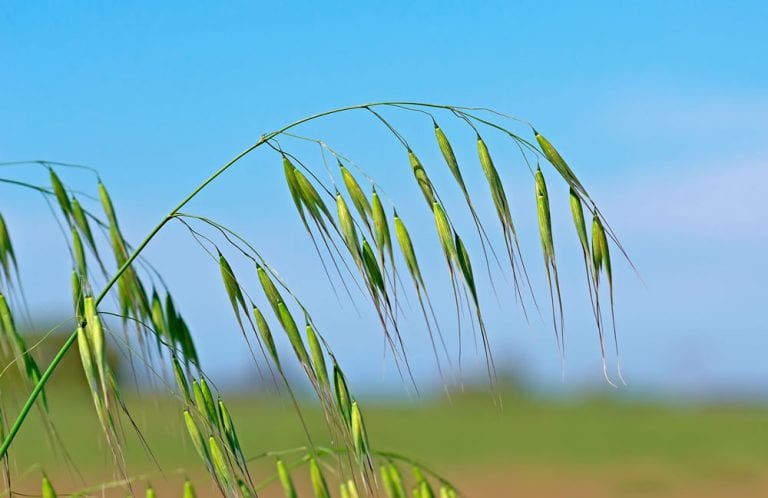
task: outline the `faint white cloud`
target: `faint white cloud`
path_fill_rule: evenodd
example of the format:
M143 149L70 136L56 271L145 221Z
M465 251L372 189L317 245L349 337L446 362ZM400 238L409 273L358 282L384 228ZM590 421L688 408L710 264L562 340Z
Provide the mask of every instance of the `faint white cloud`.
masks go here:
M768 130L765 126L765 117L768 113L768 95L760 94L717 92L707 92L665 88L646 88L637 91L625 90L610 98L606 111L610 114L610 121L617 134L626 134L631 136L676 138L680 134L685 136L698 135L713 135L738 131L745 131L752 135L768 136ZM714 144L701 144L708 147ZM764 143L759 145L766 148Z
M756 242L768 239L768 157L759 157L752 159L732 160L726 159L708 164L694 164L682 167L678 164L660 164L648 166L645 172L653 170L654 174L621 178L621 184L604 189L609 193L602 201L612 220L621 220L622 231L638 232L652 236L677 239L682 242L687 238L694 237L698 240Z

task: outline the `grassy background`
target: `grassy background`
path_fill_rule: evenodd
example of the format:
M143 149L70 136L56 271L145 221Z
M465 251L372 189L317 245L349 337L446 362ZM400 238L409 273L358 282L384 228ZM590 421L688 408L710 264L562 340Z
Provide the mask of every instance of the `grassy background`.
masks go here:
M478 491L494 482L493 489L548 484L554 477L569 484L571 496L637 496L659 496L671 491L726 489L751 483L756 492L741 490L743 496L762 496L766 482L768 454L768 411L767 407L730 405L676 406L603 398L562 401L542 399L510 391L504 395L504 409L497 409L488 393L456 396L450 404L444 400L418 400L408 404L368 400L363 407L372 441L379 449L397 451L429 464L453 479L472 496L488 496L489 491ZM226 396L247 454L301 446L306 442L295 413L286 400ZM160 466L168 472L183 466L190 475L199 476L202 470L181 423L180 410L173 399L129 396L130 407ZM98 482L96 476L110 476L111 463L88 399L81 394L51 398L55 424L87 484ZM30 470L30 482L39 483L35 462L62 481L77 482L48 447L39 417L33 417L12 447L16 476ZM129 442L127 449L128 467L132 473L154 472L156 468L128 426ZM319 411L308 407L304 412L316 444L327 440ZM549 491L537 488L528 490L530 496L550 496ZM576 492L580 483L594 487ZM562 492L553 490L551 496Z

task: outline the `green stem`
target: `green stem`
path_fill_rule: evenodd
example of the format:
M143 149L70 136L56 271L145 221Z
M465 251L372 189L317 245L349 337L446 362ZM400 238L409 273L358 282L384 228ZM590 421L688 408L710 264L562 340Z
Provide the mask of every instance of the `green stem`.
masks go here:
M278 135L304 123L323 117L343 112L381 106L413 105L450 110L457 109L453 106L412 102L378 102L374 103L343 107L315 114L298 120L278 130L264 135L254 144L247 148L213 173L189 194L160 221L137 247L109 281L96 298L95 302L96 306L103 300L114 285L135 260L154 237L182 208L213 181L246 155ZM76 341L77 334L75 330L62 346L53 359L34 387L0 447L0 458L4 457L40 393L66 353Z

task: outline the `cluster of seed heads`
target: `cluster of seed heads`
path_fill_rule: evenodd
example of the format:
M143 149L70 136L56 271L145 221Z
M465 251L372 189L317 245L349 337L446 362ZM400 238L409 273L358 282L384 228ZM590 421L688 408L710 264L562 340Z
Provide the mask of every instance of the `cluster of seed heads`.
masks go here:
M307 445L297 462L285 462L283 452L264 453L275 458L275 478L287 498L298 497L292 474L303 468L307 470L315 498L355 498L382 492L389 498L453 498L459 495L455 487L442 477L401 456L377 451L370 440L360 404L351 392L340 362L305 305L251 243L218 221L180 211L188 202L247 153L266 144L279 154L287 190L333 291L340 282L351 301L354 288L371 304L400 374L411 374L400 317L402 296L414 292L432 345L437 366L442 376L441 355L450 362L442 325L437 318L417 254L416 243L393 202L360 167L321 141L289 134L290 128L339 112L361 110L371 114L388 129L403 148L403 158L432 218L435 250L442 253L455 304L459 335L464 307L474 332L479 331L491 383L496 379L492 349L482 310L483 297L467 241L475 235L482 249L482 261L495 292L492 262L503 268L497 254L505 254L517 299L527 319L526 301L538 307L523 258L511 200L482 131L499 132L517 147L531 174L555 339L561 353L565 350L564 316L549 193L541 163L549 164L568 189L571 213L580 245L606 378L605 341L606 322L601 307L601 283L607 281L612 331L615 344L614 294L610 250L611 243L627 256L590 195L554 146L533 128L535 144L482 115L484 110L416 103L381 103L345 108L305 118L269 134L213 174L166 216L138 246L132 246L123 235L112 199L100 178L96 185L99 212L86 209L78 198L84 196L68 187L50 163L39 163L48 169L49 184L41 186L13 180L0 180L37 191L58 205L57 218L62 226L72 262L72 294L75 331L46 371L42 372L16 325L12 309L24 310L16 253L4 218L0 213L0 346L5 355L13 358L32 393L14 425L8 428L0 408L0 436L4 441L0 458L9 477L8 448L31 406L37 403L54 444L57 440L43 388L67 348L76 343L100 425L111 450L116 471L130 484L122 452L125 421L139 430L127 409L107 357L108 346L124 346L134 366L134 354L144 365L162 364L175 380L189 439L219 491L225 496L257 496L266 484L253 479L246 450L241 445L232 415L203 372L192 333L158 271L140 255L152 238L172 219L181 223L217 263L235 323L263 377L270 376L276 387L289 392L303 425L301 410L285 371L288 362L295 362L305 374L323 410L332 445L331 449L314 445L305 425ZM435 144L471 216L476 234L466 234L454 221L456 207L448 204L430 177L433 166L422 161L403 135L379 112L379 108L425 114L433 123ZM467 164L460 165L454 147L432 113L445 112L471 128L476 145L475 171L486 180L486 194L472 193L465 180L470 173ZM282 136L313 141L335 157L338 170L329 183L322 182L307 162L284 149L276 140ZM476 206L483 195L493 206L504 247L498 253ZM251 262L259 288L247 288L236 273L232 251ZM118 316L124 334L121 343L105 316ZM57 496L46 475L42 479L43 497ZM118 311L105 311L103 300L112 295ZM195 497L192 483L184 482L183 497ZM413 478L404 479L400 466L410 466ZM592 215L592 230L587 230L584 208ZM283 355L278 344L284 341L293 354ZM145 496L156 496L149 484Z

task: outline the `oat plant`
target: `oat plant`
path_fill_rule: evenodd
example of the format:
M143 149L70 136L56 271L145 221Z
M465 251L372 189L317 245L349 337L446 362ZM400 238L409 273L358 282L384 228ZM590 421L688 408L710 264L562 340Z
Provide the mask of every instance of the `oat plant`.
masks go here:
M182 200L138 243L126 240L108 190L94 170L97 185L79 191L63 180L76 165L42 161L2 164L0 183L41 194L61 228L72 260L72 331L49 365L38 364L15 319L28 314L17 262L25 256L14 249L11 221L22 215L3 203L0 218L0 346L13 360L2 372L17 368L30 394L20 407L4 396L0 408L0 457L8 493L14 481L9 464L16 435L33 410L39 412L54 446L60 443L46 396L47 382L75 343L117 481L68 493L84 497L110 487L130 487L145 477L131 476L122 454L127 430L137 430L106 354L109 345L129 348L132 368L144 368L152 375L166 376L178 401L179 419L216 489L225 496L258 496L270 484L277 483L286 497L298 497L295 476L309 481L315 497L405 496L450 498L461 495L445 476L368 438L364 408L355 396L324 328L275 266L263 257L256 241L249 241L219 220L185 210L189 202L225 173L237 174L233 166L258 149L265 151L260 160L262 168L277 168L282 178L280 187L291 199L296 211L282 215L296 220L307 234L307 257L317 258L326 277L315 285L328 287L343 301L365 303L374 319L369 332L381 334L392 362L406 383L416 385L405 343L412 332L402 324L406 309L412 309L428 335L440 374L461 364L450 359L449 336L468 328L479 344L491 386L496 384L496 366L484 312L498 285L509 285L517 307L526 318L550 321L561 356L567 344L558 260L556 238L570 236L578 240L606 379L611 382L606 364L607 341L616 347L611 248L627 256L589 192L553 145L528 123L487 109L411 102L381 102L342 108L306 117L265 135L210 175ZM226 402L203 371L191 325L156 267L142 255L160 232L174 223L183 228L219 269L221 283L214 284L229 300L235 333L242 339L261 374L290 396L299 414L304 403L287 371L300 369L322 410L331 445L315 445L308 433L305 447L288 450L243 447ZM357 113L371 119L402 151L397 170L414 182L422 201L399 209L394 200L363 168L366 158L350 159L324 140L302 135L303 126L316 121L312 129L341 113ZM536 214L540 243L547 291L543 299L536 300L515 217L523 205ZM433 286L422 271L425 258L442 260L455 313L436 313ZM21 168L46 168L47 181L37 184L12 176ZM575 234L553 234L552 216L570 217ZM550 191L569 200L570 212L555 213L550 205ZM512 168L519 168L530 181L512 186L503 180ZM448 129L475 145L466 152L448 137ZM43 474L41 495L56 497L55 485ZM271 462L275 473L257 476L255 463ZM416 209L424 209L431 222L416 226ZM494 153L493 143L512 149L516 157ZM258 285L244 286L243 262ZM297 153L298 144L315 144L315 154ZM186 497L197 496L191 481L178 491ZM492 214L484 220L482 206L490 206ZM408 119L408 134L398 124ZM145 496L156 496L149 485Z

